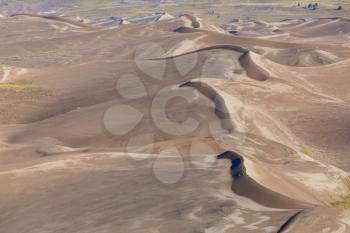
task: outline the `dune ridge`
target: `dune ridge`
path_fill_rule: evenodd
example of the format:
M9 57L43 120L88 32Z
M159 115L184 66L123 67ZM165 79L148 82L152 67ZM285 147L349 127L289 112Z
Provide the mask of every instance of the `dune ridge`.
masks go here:
M214 88L207 84L199 81L189 81L179 86L182 87L190 87L194 88L214 103L215 108L214 106L215 115L220 119L221 123L221 127L229 133L232 133L235 128L231 118L229 109L227 107L224 99Z

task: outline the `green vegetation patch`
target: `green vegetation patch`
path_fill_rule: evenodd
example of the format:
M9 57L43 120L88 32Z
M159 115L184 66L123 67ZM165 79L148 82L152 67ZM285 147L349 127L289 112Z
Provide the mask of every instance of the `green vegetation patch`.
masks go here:
M346 177L348 178L344 178L343 181L347 188L348 192L348 194L342 196L340 201L338 201L331 204L335 207L346 209L350 209L350 177Z
M302 152L306 155L310 157L312 157L313 154L311 149L308 147L304 145L302 145Z
M21 93L27 95L35 97L46 96L48 96L52 94L51 91L45 88L36 86L33 86L31 82L25 80L21 80L21 81L5 83L0 83L0 91L8 91L17 93Z

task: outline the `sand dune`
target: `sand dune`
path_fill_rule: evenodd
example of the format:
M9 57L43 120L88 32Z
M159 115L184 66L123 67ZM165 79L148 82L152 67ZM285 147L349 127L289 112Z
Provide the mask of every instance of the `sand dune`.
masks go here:
M27 13L19 13L11 16L12 17L21 16L36 17L51 20L68 24L72 26L79 27L87 28L91 28L92 27L86 24L75 21L60 17L56 16L46 15L42 15Z
M215 109L214 111L216 116L220 119L221 123L221 127L229 132L229 133L233 131L235 127L234 126L231 119L230 112L227 107L225 101L216 90L212 87L204 83L193 81L191 81L181 85L181 87L185 86L194 88L214 103Z
M248 176L244 176L234 181L232 185L232 190L238 195L242 196L247 197L264 206L273 208L286 209L299 209L310 208L310 205L304 204L294 200L286 197L278 193L272 191L259 184Z
M186 24L184 25L189 25L194 28L200 28L201 26L200 22L198 20L195 16L189 14L185 14L182 16L181 17L185 20ZM190 24L187 24L188 20Z
M236 31L234 35L224 32L196 17L187 14L177 18L170 17L147 24L138 23L112 27L95 27L56 17L27 14L1 19L0 27L8 26L8 30L0 36L0 203L0 232L32 232L234 232L349 232L349 212L330 205L349 193L345 178L349 176L350 166L348 142L350 132L348 127L350 47L342 43L348 32L348 20L339 18L331 19L289 20L273 23L245 20L234 21L223 27L228 31ZM217 159L224 151L236 151L244 162L245 172L235 172L233 161Z

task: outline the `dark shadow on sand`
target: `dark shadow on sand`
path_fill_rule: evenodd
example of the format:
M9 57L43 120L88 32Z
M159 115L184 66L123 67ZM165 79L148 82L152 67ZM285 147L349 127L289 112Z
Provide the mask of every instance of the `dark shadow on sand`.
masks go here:
M218 159L231 159L231 166L230 170L233 180L232 184L231 189L235 194L248 198L261 205L266 207L282 209L303 209L311 207L311 205L295 200L273 191L261 185L253 179L246 174L246 169L244 165L244 158L240 155L231 151L227 151L217 156Z

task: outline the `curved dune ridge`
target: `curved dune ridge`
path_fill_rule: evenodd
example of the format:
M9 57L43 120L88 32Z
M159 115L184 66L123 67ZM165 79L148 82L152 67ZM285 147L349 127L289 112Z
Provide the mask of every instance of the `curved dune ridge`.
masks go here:
M290 198L286 197L279 193L273 191L265 187L257 182L248 175L244 163L244 158L240 155L231 151L227 151L219 155L218 154L218 159L231 159L231 175L233 179L232 186L232 191L238 195L242 196L247 197L264 206L275 208L284 209L301 209L313 207L311 205L304 203L299 202Z
M195 50L178 55L161 58L153 58L148 60L152 60L172 59L201 52L203 51L218 50L231 50L236 52L243 53L242 54L239 59L239 61L242 67L246 70L248 77L260 81L264 81L270 78L271 74L265 69L257 64L256 58L257 56L255 54L254 58L251 55L252 52L245 48L240 46L228 45L214 45L216 46L212 46Z
M180 87L184 87L185 86L194 88L214 103L215 108L214 111L216 116L220 119L221 123L221 127L226 130L230 133L232 133L234 129L235 128L231 119L230 113L226 105L225 101L216 90L212 87L204 83L197 81L191 81L181 85Z
M103 30L79 31L76 27L91 27L64 18L23 14L30 17L11 17L0 20L0 27L6 25L8 31L0 37L0 214L0 232L16 233L57 232L114 232L220 232L295 232L299 233L322 232L326 233L350 231L349 212L331 205L345 206L348 193L347 180L350 170L350 161L348 157L350 133L348 125L350 101L349 91L350 47L343 42L348 30L348 21L341 19L288 20L274 23L244 20L231 21L225 28L228 32L237 31L232 36L194 16L187 15L145 24L129 24L116 27L100 26ZM58 27L41 27L48 20L71 24L63 31ZM18 36L18 30L26 27L26 37ZM342 32L335 35L335 24Z
M287 44L287 43L282 46L271 47L265 46L259 46L253 47L248 49L248 52L246 48L233 48L232 45L218 45L193 51L194 52L199 52L204 50L215 49L231 49L244 52L245 53L242 59L245 57L247 58L247 64L252 63L250 54L245 54L249 52L254 52L260 55L264 58L272 61L276 63L289 66L304 67L320 66L325 65L332 64L346 60L350 59L350 53L348 49L343 50L336 47L330 48L325 47L321 45L317 46L310 46L309 48L299 44ZM204 31L186 27L180 27L176 29L175 28L174 32L181 33L192 33L196 32L199 33Z

